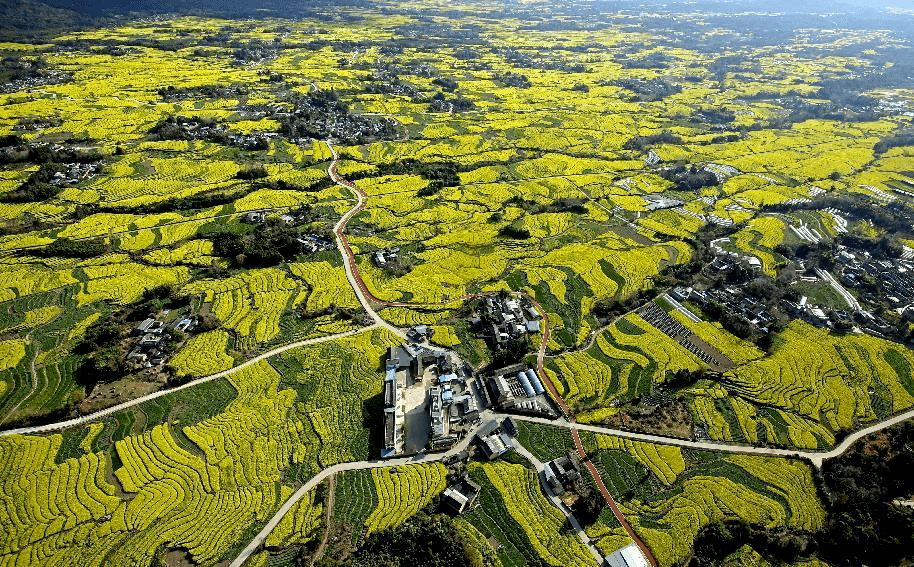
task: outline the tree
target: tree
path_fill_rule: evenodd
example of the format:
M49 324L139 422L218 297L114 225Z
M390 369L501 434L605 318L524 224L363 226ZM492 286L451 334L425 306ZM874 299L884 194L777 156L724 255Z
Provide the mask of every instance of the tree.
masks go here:
M357 551L348 558L338 558L327 555L316 564L320 567L462 567L482 565L478 552L473 553L474 548L472 543L464 539L454 526L453 520L445 515L420 512L400 527L379 532L373 533Z
M583 526L587 526L591 525L596 521L606 505L606 501L602 494L595 490L588 484L579 480L576 484L574 490L578 497L571 506L571 510L574 515Z
M252 180L261 179L269 176L269 173L263 165L247 165L236 173L236 178L244 180Z

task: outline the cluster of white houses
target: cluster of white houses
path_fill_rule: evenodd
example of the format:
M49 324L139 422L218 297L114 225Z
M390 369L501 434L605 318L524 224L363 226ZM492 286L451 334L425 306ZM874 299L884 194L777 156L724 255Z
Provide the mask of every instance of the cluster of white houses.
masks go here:
M475 396L467 386L467 380L472 378L472 369L453 353L430 346L427 341L433 331L424 324L408 329L406 342L397 347L390 347L385 365L384 400L384 444L381 455L385 458L404 453L406 436L411 440L410 448L412 452L423 449L427 445L435 449L448 447L457 442L469 425L478 421L480 408ZM417 411L420 405L424 407L424 411ZM421 438L421 447L415 447Z
M488 296L482 301L482 318L472 321L473 325L481 326L481 330L496 350L511 341L522 337L528 334L539 332L541 328L540 315L530 302L522 303L521 299L512 297Z
M138 324L133 330L133 335L139 338L134 346L127 355L127 360L143 367L149 368L163 364L169 355L165 352L165 337L166 323L151 316ZM185 333L193 331L197 324L196 319L192 317L184 317L174 322L173 328L178 332Z
M545 389L536 371L522 364L516 364L491 372L480 388L486 405L506 410L537 415L555 416L555 414Z

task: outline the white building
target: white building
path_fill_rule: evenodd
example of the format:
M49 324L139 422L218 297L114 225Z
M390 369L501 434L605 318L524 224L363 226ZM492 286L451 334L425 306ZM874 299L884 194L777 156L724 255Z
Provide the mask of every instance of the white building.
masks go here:
M612 567L651 567L643 553L636 543L633 542L628 545L610 554L606 559L606 564Z

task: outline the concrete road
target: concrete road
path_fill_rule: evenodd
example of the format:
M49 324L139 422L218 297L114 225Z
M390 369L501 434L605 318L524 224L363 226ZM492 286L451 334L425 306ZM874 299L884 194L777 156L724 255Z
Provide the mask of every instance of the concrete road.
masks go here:
M273 349L246 361L230 369L204 377L199 378L173 388L162 390L80 417L50 424L0 431L0 436L5 436L19 434L36 434L49 432L77 426L100 419L122 410L186 389L227 376L248 366L290 350L301 347L336 340L366 332L379 326L374 324L370 326L342 333L294 342Z

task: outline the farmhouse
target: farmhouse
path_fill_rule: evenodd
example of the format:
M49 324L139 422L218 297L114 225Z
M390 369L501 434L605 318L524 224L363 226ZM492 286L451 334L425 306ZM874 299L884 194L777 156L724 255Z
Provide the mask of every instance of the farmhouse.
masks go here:
M400 397L396 377L396 368L388 364L384 383L383 396L384 407L383 414L383 424L384 444L382 450L382 458L391 457L399 452L402 444L402 436L400 432L402 428L401 417L399 411L399 403Z
M444 437L447 433L447 418L443 406L442 393L441 388L437 386L433 386L428 390L429 400L429 412L431 420L431 434L433 438L437 438Z
M575 458L570 454L554 460L546 465L544 471L545 479L554 495L562 495L565 491L567 486L572 484L581 478L580 468Z
M144 349L151 349L158 348L162 342L164 338L161 334L148 333L142 337L139 343L139 346Z
M375 251L372 255L372 260L375 265L380 268L385 268L392 262L398 258L400 250L399 246L391 248L382 249Z
M189 317L184 317L177 322L174 326L175 330L182 332L188 332L193 331L197 324L195 318Z
M474 327L479 328L494 347L500 347L529 333L535 333L540 331L539 312L527 301L527 305L522 305L522 300L510 297L488 296L482 303L482 317L474 320Z
M416 325L407 330L406 336L407 340L413 343L421 343L431 338L434 332L426 325Z
M141 336L150 334L157 335L161 334L164 330L165 324L161 321L159 321L152 317L148 317L134 328L133 335Z
M461 514L472 509L481 490L481 486L471 480L465 474L459 481L445 489L442 495L442 503L457 513Z
M506 453L513 448L513 437L507 430L503 423L500 425L496 420L491 420L481 426L476 435L477 443L480 450L489 460L494 460ZM514 427L513 420L510 427Z
M307 234L296 238L296 240L301 246L303 251L307 253L314 253L333 248L334 244L331 240L321 236L313 234Z
M517 364L496 370L488 378L482 388L485 392L485 399L491 404L506 410L543 415L554 415L549 399L545 394L545 390L537 373L523 364Z
M497 376L493 376L490 380L490 385L494 394L493 398L497 404L503 407L513 407L515 403L515 397L506 379L502 374Z

